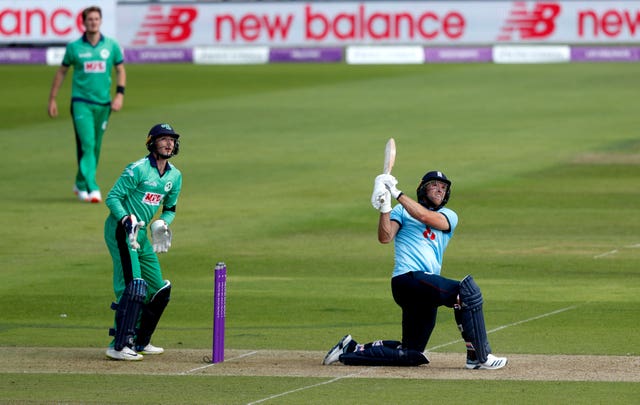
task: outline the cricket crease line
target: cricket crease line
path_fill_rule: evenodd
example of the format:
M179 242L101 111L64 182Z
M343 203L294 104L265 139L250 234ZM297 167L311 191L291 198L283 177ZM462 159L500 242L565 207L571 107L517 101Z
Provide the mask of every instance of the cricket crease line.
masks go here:
M618 249L615 249L610 251L594 256L594 259L596 259L604 257L611 255L612 255L618 252Z
M604 257L618 253L618 249L613 249L613 250L606 252L593 256L594 259L596 259ZM640 244L633 244L629 245L623 246L623 248L632 249L636 248L640 248Z
M218 363L212 363L204 366L199 367L180 373L180 375L185 375L190 373L208 368L213 366ZM226 361L232 361L240 359L246 357L251 356L258 353L258 351L254 351L247 353L234 357L227 359L224 360Z
M487 331L487 335L488 334L498 331L525 323L529 322L561 313L570 310L574 309L578 307L578 305L574 305L564 308L560 309L547 313L529 318L509 324L503 325L493 329ZM429 351L432 351L464 341L463 339L457 339L457 340L446 343L429 348Z
M354 377L367 371L372 367L368 367L358 372L347 375L334 378L330 380L302 387L292 390L284 392L267 397L249 403L246 405L251 405L258 404L264 402L293 393L294 393L324 385L330 384L334 382L339 381L343 379Z

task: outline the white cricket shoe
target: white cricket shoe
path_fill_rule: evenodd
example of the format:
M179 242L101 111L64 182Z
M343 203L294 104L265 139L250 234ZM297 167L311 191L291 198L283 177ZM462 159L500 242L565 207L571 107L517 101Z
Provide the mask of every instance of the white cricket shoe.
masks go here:
M156 347L149 343L145 346L144 347L140 346L136 346L136 352L137 352L144 355L156 355L164 353L164 349L160 347Z
M324 365L328 365L339 361L340 355L346 352L350 345L349 344L352 340L351 335L345 335L326 355L322 363Z
M508 361L506 357L497 357L491 354L488 354L486 363L481 363L477 360L473 360L467 359L466 364L466 369L479 369L494 370L502 368L506 365Z
M88 193L88 201L92 203L100 203L102 202L102 198L101 194L99 190L95 190Z
M84 201L89 201L89 194L88 192L84 190L79 190L74 184L73 190L74 194L78 197L79 200Z
M121 350L119 352L112 347L109 347L106 352L106 356L112 359L117 360L134 361L138 361L143 359L143 355L138 353L130 348L126 346Z

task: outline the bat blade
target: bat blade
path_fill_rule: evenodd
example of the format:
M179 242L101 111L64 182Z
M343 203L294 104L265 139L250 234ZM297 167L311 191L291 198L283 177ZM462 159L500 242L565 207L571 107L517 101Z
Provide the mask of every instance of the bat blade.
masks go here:
M390 138L387 143L385 147L384 157L383 174L390 174L394 165L395 161L396 153L396 147L394 138ZM380 204L385 204L385 193L378 195L378 200Z
M394 165L395 161L396 153L396 147L394 138L390 138L387 143L385 149L384 157L383 174L390 174Z

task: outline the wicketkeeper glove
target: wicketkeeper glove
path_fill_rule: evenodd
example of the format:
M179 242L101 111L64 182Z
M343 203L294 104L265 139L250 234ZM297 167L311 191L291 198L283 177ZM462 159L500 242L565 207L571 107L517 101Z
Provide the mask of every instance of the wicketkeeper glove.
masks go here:
M171 245L172 233L165 221L160 219L155 221L151 224L152 243L154 252L159 253L163 253L168 251Z
M131 247L136 250L141 247L137 241L138 230L145 225L145 221L138 221L134 214L130 214L122 218L121 222L124 227L130 243Z

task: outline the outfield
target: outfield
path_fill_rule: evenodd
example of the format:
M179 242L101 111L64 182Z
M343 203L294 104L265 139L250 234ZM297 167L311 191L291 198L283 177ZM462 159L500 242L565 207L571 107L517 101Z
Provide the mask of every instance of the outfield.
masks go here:
M62 116L53 121L46 116L47 98L55 66L0 66L4 78L0 130L4 145L0 261L3 276L0 291L0 403L337 403L567 403L636 403L640 378L640 355L634 338L638 335L640 230L639 202L640 147L637 93L640 83L637 64L494 65L349 66L340 64L243 66L130 65L124 110L114 114L104 141L98 180L106 193L126 164L144 155L145 134L153 124L167 120L182 134L181 152L174 162L184 173L184 188L173 227L174 243L169 253L161 257L165 277L174 283L173 296L153 341L168 353L133 365L103 359L112 318L111 263L101 234L107 207L77 203L71 191L75 170L73 134L68 112L69 79L58 100ZM428 347L432 364L417 369L326 367L319 365L326 351L347 332L360 341L400 337L399 313L388 288L393 248L376 242L377 214L368 203L374 178L381 171L383 144L393 135L399 148L394 172L402 190L411 193L426 170L441 169L454 181L449 207L457 211L461 222L445 257L444 275L458 279L471 272L483 289L489 334L495 353L511 356L511 364L495 373L464 370L464 352L450 310L443 309ZM214 366L201 360L211 354L213 265L221 259L228 264L227 362Z

